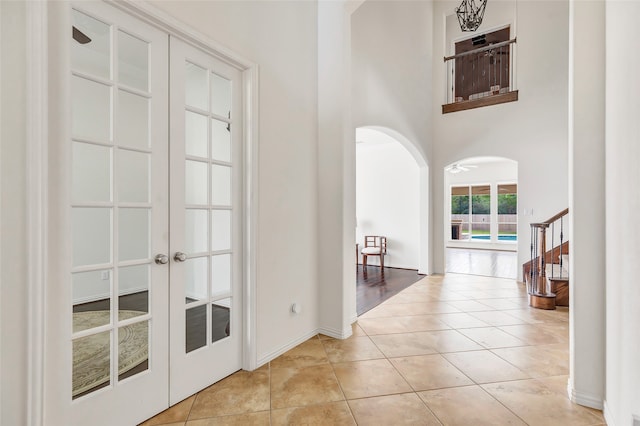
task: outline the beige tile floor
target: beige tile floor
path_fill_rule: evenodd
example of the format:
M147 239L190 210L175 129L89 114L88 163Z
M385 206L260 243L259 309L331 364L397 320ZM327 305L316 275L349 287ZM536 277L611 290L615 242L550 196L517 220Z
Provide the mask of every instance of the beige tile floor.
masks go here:
M558 425L605 425L602 412L570 403L566 395L568 368L568 311L564 308L553 311L541 311L528 307L524 286L513 280L466 275L450 274L446 276L428 276L362 316L353 327L353 336L343 341L320 335L310 339L253 372L239 371L147 421L143 425L199 426L228 425Z
M467 274L516 279L518 271L517 260L517 252L513 251L484 250L480 249L451 248L446 248L446 272L450 273Z

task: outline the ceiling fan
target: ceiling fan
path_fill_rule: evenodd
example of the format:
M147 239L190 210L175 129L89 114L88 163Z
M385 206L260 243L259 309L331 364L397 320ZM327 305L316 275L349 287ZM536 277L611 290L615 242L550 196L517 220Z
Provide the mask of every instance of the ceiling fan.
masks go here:
M479 167L477 165L465 164L463 165L456 163L453 164L445 168L445 172L446 171L453 174L469 171L472 167L473 168Z
M87 44L87 43L91 42L91 38L89 37L83 32L76 27L74 25L72 28L72 36L75 41L81 44Z

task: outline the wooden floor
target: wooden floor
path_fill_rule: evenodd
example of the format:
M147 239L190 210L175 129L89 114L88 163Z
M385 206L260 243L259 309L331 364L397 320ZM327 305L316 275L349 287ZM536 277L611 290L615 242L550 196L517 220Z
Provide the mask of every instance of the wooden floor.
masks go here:
M459 248L446 248L446 272L504 278L517 279L517 252L492 250L469 249Z
M368 265L365 269L362 265L357 265L357 311L358 317L419 280L426 276L418 274L416 270L411 270L385 267L383 271L377 266L372 266Z

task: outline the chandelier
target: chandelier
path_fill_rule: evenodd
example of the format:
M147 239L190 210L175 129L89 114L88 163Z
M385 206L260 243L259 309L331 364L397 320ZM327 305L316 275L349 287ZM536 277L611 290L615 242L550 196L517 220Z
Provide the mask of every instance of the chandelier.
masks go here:
M462 0L462 2L456 10L457 17L462 31L476 31L481 24L486 6L487 0Z

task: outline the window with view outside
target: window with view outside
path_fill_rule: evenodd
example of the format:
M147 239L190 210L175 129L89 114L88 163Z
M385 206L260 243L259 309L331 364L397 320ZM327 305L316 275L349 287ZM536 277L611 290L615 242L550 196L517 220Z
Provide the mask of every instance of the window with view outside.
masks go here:
M451 214L452 230L451 239L460 240L469 238L469 186L463 186L459 187L451 187Z
M498 187L498 239L516 241L517 239L517 184L500 184Z
M451 240L482 241L492 241L496 242L517 241L517 184L501 184L493 187L494 195L497 191L497 212L491 210L491 199L492 185L475 185L455 186L451 187ZM491 223L496 221L497 214L497 236L495 228L492 235Z
M491 223L491 204L490 185L480 185L470 186L455 186L451 188L451 216L452 232L451 239L458 240L489 240L491 231L490 227Z
M491 229L491 204L490 185L479 185L477 186L471 186L472 201L471 212L471 238L478 240L486 240L490 239Z

